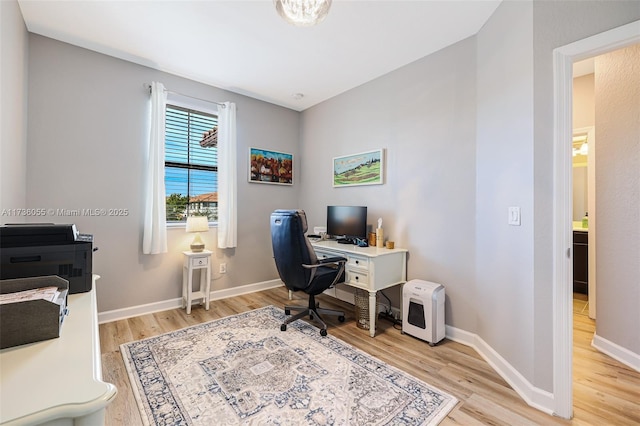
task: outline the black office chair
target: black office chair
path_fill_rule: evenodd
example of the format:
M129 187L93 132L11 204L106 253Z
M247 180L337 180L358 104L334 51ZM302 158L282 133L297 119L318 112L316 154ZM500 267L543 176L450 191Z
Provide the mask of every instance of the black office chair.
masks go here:
M292 291L303 291L309 295L308 306L285 306L285 314L290 315L292 311L302 311L286 319L280 329L285 332L288 324L307 315L321 325L320 335L327 336L326 325L319 314L336 315L341 323L345 320L344 312L326 309L321 309L315 300L315 296L336 284L344 281L344 271L346 259L342 257L334 257L326 259L318 260L314 250L306 236L307 224L305 212L301 210L277 210L272 213L270 221L273 251L276 265L280 278L288 289Z

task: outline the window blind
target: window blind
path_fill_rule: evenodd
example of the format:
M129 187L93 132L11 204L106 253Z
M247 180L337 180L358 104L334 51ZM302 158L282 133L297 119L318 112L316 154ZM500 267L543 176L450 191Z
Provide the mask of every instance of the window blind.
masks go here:
M173 105L167 105L166 110L165 139L165 182L167 201L167 221L185 221L189 214L207 215L210 221L217 221L217 174L218 170L217 149L216 144L200 144L205 133L213 132L217 125L217 116Z

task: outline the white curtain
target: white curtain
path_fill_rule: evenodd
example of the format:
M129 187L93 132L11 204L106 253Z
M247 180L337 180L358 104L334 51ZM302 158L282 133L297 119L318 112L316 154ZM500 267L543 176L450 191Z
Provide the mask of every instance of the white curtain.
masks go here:
M218 107L218 230L218 248L233 248L237 246L237 157L236 134L236 105L230 102L226 102Z
M146 167L145 200L145 209L143 239L143 254L150 254L167 253L166 206L164 175L165 114L167 95L162 83L152 82L151 87L151 103L150 134L148 145Z

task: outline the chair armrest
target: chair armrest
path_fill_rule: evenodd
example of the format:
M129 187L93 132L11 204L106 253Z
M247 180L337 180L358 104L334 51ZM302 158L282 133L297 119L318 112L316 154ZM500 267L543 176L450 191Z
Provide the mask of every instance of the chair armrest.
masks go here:
M343 257L336 256L334 257L322 259L319 259L319 263L321 264L330 263L346 263L347 259Z
M344 272L347 259L342 257L337 256L320 260L318 264L311 265L303 264L303 268L311 269L311 275L309 281L309 285L313 281L316 270L315 269L322 266L327 267L331 269L336 270L335 276L332 282L327 288L334 287L340 281L341 278L344 279Z
M302 264L303 267L308 269L312 269L317 268L321 266L328 266L341 267L346 263L347 259L342 257L330 257L332 258L321 259L318 264L310 265Z

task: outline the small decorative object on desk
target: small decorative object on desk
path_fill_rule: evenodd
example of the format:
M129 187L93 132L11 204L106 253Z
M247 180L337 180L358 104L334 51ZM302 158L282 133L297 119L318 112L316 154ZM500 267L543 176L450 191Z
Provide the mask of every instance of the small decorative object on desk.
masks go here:
M378 218L378 226L376 230L376 247L379 248L383 248L384 246L384 238L382 226L382 218Z
M394 245L395 246L393 241L387 241L386 244L386 248L389 249L394 249Z

